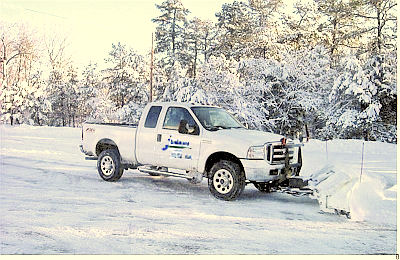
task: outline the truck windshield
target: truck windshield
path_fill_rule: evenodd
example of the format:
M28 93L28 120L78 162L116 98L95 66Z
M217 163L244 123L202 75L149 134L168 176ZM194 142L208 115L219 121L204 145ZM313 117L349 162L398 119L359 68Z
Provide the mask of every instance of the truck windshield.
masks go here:
M243 128L245 127L235 118L223 109L214 107L191 107L192 110L204 128L211 131L215 131L220 129Z

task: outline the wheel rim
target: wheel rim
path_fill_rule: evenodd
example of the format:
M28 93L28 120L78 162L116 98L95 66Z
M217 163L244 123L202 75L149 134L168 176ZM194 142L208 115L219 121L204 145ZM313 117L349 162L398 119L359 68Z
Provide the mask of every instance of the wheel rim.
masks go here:
M115 165L112 158L109 156L104 156L101 161L101 169L102 173L106 176L110 176L114 173L115 169Z
M233 187L233 177L231 173L228 170L224 169L220 169L214 174L213 181L214 186L215 190L222 194L225 194L231 191Z

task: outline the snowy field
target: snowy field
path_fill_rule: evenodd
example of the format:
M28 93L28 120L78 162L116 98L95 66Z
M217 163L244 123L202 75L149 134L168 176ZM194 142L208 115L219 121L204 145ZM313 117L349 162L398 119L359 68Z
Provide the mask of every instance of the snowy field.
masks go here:
M7 254L396 254L397 229L396 218L397 190L396 165L396 145L371 142L365 142L364 167L360 183L362 141L312 141L304 146L302 175L313 177L311 184L318 188L319 200L306 197L296 197L281 193L262 194L250 184L238 200L231 202L217 200L209 193L206 180L196 186L183 179L154 177L131 170L125 172L120 181L113 183L102 181L97 173L95 161L86 161L79 150L81 129L24 126L14 127L1 125L0 182L0 254ZM343 207L350 211L351 219L335 214L325 212L332 206ZM328 206L323 202L328 198Z

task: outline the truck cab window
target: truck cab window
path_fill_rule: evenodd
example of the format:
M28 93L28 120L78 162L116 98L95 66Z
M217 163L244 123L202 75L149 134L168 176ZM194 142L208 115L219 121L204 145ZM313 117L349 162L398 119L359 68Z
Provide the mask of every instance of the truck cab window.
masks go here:
M191 115L190 114L187 109L178 107L169 107L167 111L164 122L163 127L164 129L177 130L178 132L179 125L181 121L182 120L186 120L188 123L189 127L196 128L198 128L198 126Z
M146 119L144 127L149 128L154 128L156 127L160 112L161 112L161 106L152 106L149 111L147 116Z

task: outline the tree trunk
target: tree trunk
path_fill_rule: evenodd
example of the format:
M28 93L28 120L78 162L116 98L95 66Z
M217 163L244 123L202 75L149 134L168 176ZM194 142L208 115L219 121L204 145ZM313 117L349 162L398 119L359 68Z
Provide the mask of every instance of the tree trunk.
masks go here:
M379 55L381 53L382 43L382 25L380 8L377 6L376 5L377 17L377 49Z
M172 28L171 28L172 30L171 35L172 33L171 37L172 41L172 52L174 58L175 55L175 47L176 49L175 42L176 34L175 30L176 18L176 14L177 10L175 8L174 10L173 17ZM174 59L173 62L174 64Z
M266 57L266 46L264 46L263 49L263 58L265 61Z
M203 49L204 53L204 62L207 62L207 39L208 35L207 33L204 39L204 51Z
M197 44L197 39L195 42L195 50L194 57L193 72L193 78L196 78L196 73L197 57L198 53Z

